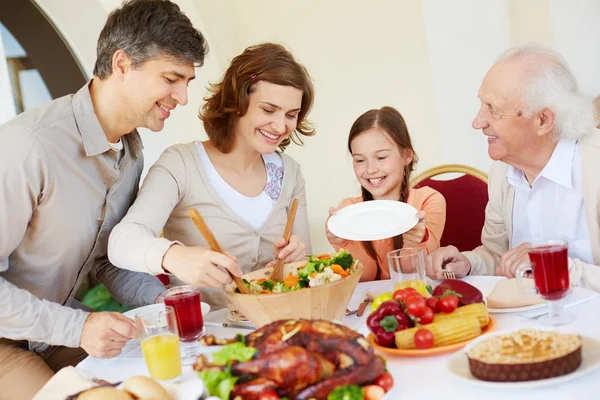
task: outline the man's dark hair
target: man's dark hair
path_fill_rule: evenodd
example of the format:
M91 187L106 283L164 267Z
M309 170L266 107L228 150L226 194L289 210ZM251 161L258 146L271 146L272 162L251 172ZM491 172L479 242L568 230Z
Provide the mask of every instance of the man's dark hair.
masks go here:
M181 11L178 5L168 0L130 0L123 3L122 7L114 11L110 14L104 27L100 34L97 45L97 58L94 69L94 75L103 80L112 74L112 57L115 51L122 49L133 62L134 69L147 61L158 56L172 57L183 64L188 63L193 63L197 66L202 66L208 50L208 46L204 37L192 24L188 17Z

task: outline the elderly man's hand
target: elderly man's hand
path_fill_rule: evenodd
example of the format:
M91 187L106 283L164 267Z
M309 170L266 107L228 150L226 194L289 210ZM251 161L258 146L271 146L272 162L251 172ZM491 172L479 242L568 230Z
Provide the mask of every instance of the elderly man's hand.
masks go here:
M515 278L515 274L516 270L521 264L529 262L529 258L528 254L527 247L530 244L526 242L508 251L501 256L501 261L496 270L496 275L500 276L504 276L508 278Z
M458 278L466 276L471 271L471 265L469 260L459 252L457 248L453 246L448 246L437 249L426 257L426 269L428 278L439 280L444 278L442 272L442 267L448 271L454 272L456 277Z

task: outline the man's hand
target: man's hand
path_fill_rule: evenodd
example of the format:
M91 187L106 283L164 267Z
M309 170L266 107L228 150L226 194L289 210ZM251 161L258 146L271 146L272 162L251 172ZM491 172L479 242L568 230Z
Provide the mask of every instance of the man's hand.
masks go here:
M306 249L305 245L297 235L291 235L289 243L282 237L276 239L274 243L273 250L274 257L277 259L284 259L286 263L297 261L304 259L306 255Z
M128 340L134 338L136 330L135 323L130 319L117 312L94 312L89 315L84 325L80 341L80 346L91 356L98 358L112 358L119 355Z
M442 272L442 267L448 271L454 272L456 277L458 278L466 276L471 271L471 265L469 260L459 252L457 248L453 246L448 246L437 249L426 257L426 269L428 278L439 280L444 278Z
M500 276L504 276L508 278L515 278L515 273L517 268L522 264L530 262L527 247L530 244L526 242L508 251L501 256L501 260L496 270L496 275Z
M165 270L171 273L187 284L202 287L221 287L233 281L229 275L217 266L223 267L236 276L241 276L242 272L237 262L236 258L229 254L224 254L216 252L206 248L198 247L187 247L175 244L171 246L164 256L162 265Z
M422 210L415 215L418 219L418 223L411 229L403 234L402 234L404 246L402 247L417 247L422 243L424 238L426 234L426 212Z
M329 216L326 221L325 224L326 232L326 236L331 245L341 245L344 241L344 239L338 237L333 234L329 231L327 227L327 223L330 217L335 214L338 210L338 209L334 207L330 207L329 210Z

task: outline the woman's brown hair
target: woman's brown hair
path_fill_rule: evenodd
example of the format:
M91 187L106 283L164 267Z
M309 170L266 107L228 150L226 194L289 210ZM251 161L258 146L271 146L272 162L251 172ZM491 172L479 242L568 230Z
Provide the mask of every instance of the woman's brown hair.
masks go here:
M350 130L348 141L348 150L352 155L352 141L358 136L364 132L371 129L376 128L383 130L396 145L401 153L407 149L411 150L413 154L413 158L411 162L404 167L402 186L398 201L407 202L410 185L410 176L418 159L413 147L409 133L404 119L400 113L393 107L386 106L379 109L373 109L366 112L359 117L353 124ZM378 256L371 241L365 241L363 244L364 249L371 258L376 261L377 267L377 272L376 281L380 278L382 260ZM393 239L394 249L400 249L403 245L403 240L402 235L398 235ZM361 187L363 201L369 201L373 200L372 194L362 186Z
M312 106L314 98L314 88L306 68L295 60L290 52L280 45L272 43L265 43L246 48L244 52L233 59L221 82L210 85L209 91L210 95L204 99L206 101L199 116L202 121L206 132L212 144L223 153L229 153L233 148L235 141L234 127L239 118L246 114L249 104L249 96L257 82L264 81L283 86L291 86L303 91L300 113L298 113L296 130L278 146L283 152L291 141L299 145L304 144L300 135L311 136L316 132L306 118Z

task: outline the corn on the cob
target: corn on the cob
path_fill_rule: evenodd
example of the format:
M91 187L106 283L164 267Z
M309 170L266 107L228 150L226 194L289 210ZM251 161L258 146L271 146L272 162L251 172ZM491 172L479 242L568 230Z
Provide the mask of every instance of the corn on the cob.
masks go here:
M473 338L481 334L481 327L478 319L470 316L446 320L442 322L434 322L430 324L422 326L399 331L395 335L395 340L396 346L400 349L412 349L416 348L414 341L415 332L419 329L424 328L432 332L434 339L434 346L437 347L456 343Z
M465 306L459 307L453 312L448 314L442 313L435 314L433 322L440 322L449 320L461 317L470 316L476 317L479 321L482 329L486 327L489 323L489 315L487 307L484 303L475 303Z

